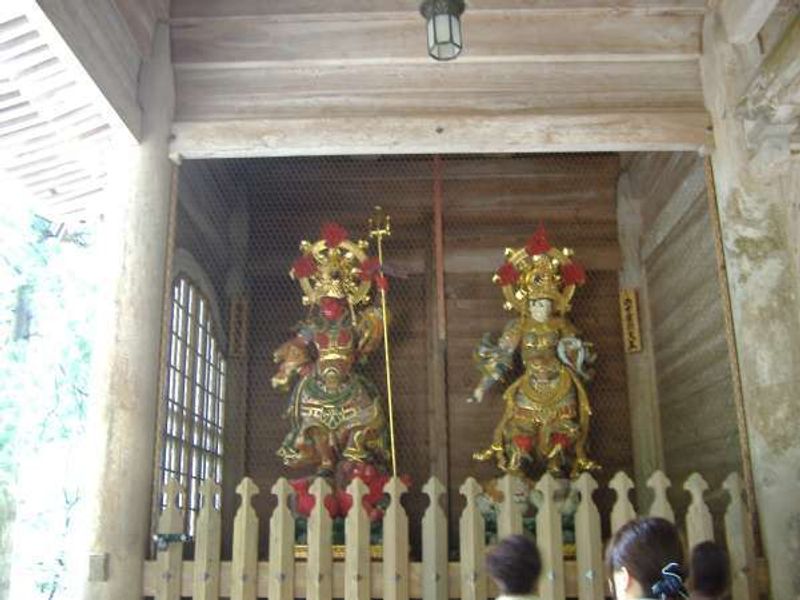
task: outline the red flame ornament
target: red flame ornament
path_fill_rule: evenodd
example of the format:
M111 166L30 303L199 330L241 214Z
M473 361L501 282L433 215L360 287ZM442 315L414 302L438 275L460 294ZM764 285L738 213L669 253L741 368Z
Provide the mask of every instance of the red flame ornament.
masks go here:
M586 280L586 275L584 267L580 264L574 261L566 264L561 268L561 273L564 284L569 285L583 285Z
M321 237L325 242L328 248L333 249L339 246L343 242L348 239L348 233L344 227L334 222L329 222L322 225Z
M510 285L517 282L519 278L519 273L512 263L506 261L497 271L498 281L502 286Z
M550 250L551 246L547 238L547 234L543 224L540 224L526 244L525 249L528 255L539 255L547 253Z
M317 269L316 264L310 256L303 255L295 260L292 266L292 270L297 278L305 278L314 274Z

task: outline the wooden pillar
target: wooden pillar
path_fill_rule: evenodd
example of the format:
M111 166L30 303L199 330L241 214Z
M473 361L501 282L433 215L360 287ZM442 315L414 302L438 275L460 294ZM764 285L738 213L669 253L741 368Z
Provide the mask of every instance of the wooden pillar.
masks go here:
M247 255L249 240L249 214L246 198L241 197L232 213L227 228L227 241L231 254L231 267L227 275L225 287L228 319L228 350L225 409L223 487L222 504L223 540L230 544L236 503L235 485L245 476L248 389L249 381L249 330L251 294L246 277Z
M800 592L800 581L795 572L800 560L800 479L796 473L800 460L800 412L796 395L800 380L800 312L798 304L798 272L788 230L789 210L781 191L792 171L800 167L790 159L788 139L780 144L772 135L752 136L752 132L775 132L774 122L747 122L742 118L743 94L757 73L762 59L757 41L747 36L726 36L727 21L714 11L708 13L704 27L702 68L704 91L714 130L713 167L722 238L728 274L732 316L742 382L742 398L739 414L740 427L746 430L762 536L769 565L773 598L796 598ZM797 53L785 63L796 65ZM753 6L770 3L754 1ZM780 111L774 117L786 116Z
M426 262L426 274L429 297L427 307L429 353L430 361L428 365L428 426L430 462L430 476L437 478L447 489L449 485L448 454L449 445L447 421L446 343L446 325L444 275L443 186L442 178L443 161L437 154L433 159L433 228L432 232L433 248Z
M153 480L154 448L157 408L160 397L159 374L173 168L167 154L174 103L174 90L168 25L160 24L156 32L152 56L141 70L139 99L144 115L141 144L130 150L130 157L119 157L117 178L127 177L127 188L108 195L106 238L98 245L109 258L108 278L111 298L101 309L101 336L96 343L89 428L90 446L86 464L89 511L87 521L90 549L90 575L84 595L93 600L142 598L143 561L149 544L149 525Z
M634 196L629 176L626 171L619 179L617 191L617 219L622 262L619 278L620 289L632 288L637 292L642 350L638 352L625 354L627 388L630 410L634 460L634 479L638 506L641 511L648 496L646 482L654 471L664 469L664 460L652 338L652 332L647 291L647 280L641 255L642 224L641 207L642 199Z

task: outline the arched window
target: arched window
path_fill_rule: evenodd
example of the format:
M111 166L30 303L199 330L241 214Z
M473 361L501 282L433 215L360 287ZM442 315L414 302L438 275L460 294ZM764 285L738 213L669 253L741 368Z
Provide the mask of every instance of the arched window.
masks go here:
M219 484L222 480L226 361L219 342L215 312L208 300L186 275L180 273L173 282L171 312L164 396L165 412L161 461L161 482L163 490L170 477L176 477L187 493L187 532L192 535L194 527L194 516L199 508L199 486L207 477L213 477ZM165 507L166 497L161 493L161 507Z

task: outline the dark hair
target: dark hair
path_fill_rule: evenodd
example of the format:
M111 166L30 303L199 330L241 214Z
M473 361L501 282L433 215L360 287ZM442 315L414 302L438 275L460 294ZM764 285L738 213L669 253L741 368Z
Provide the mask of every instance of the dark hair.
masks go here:
M697 544L693 549L691 555L691 568L693 589L706 596L713 597L721 596L727 590L729 575L729 566L727 554L721 546L711 541L707 541Z
M687 596L683 583L685 573L681 567L683 560L683 547L676 528L673 524L663 518L641 518L630 522L619 529L613 537L607 549L606 558L608 570L612 573L624 567L632 578L641 585L644 597L673 599Z
M486 557L486 564L488 572L505 594L528 594L532 592L538 579L541 569L541 561L537 547L529 538L522 535L512 535L502 540Z

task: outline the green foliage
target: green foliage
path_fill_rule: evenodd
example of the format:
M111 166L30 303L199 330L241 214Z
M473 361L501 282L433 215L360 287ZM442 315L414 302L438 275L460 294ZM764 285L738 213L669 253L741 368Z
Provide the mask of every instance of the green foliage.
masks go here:
M83 476L78 459L85 430L95 295L100 274L93 249L84 243L67 242L50 234L48 223L16 207L0 215L0 335L0 413L4 414L0 429L0 484L10 489L16 514L13 531L13 563L11 567L11 598L66 598L75 596L74 582L69 582L69 539L75 536L75 514L81 505ZM0 548L0 558L10 552L10 548Z

